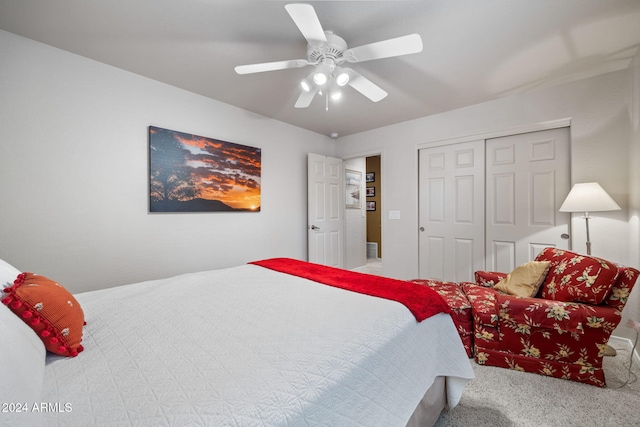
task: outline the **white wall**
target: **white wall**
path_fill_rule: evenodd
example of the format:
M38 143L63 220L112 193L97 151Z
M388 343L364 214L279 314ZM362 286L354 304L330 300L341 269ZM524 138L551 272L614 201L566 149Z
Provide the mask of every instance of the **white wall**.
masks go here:
M598 180L625 210L598 214L591 224L594 254L639 268L640 262L640 130L638 125L640 60L637 54L630 73L618 72L557 87L514 96L342 138L338 146L330 139L14 35L0 30L0 97L0 257L22 269L50 276L78 292L186 272L237 265L253 259L280 255L306 259L306 152L349 158L381 152L385 189L383 204L384 275L401 278L415 278L418 272L417 145L426 143L570 117L572 125L572 182ZM149 214L147 204L148 169L147 130L149 124L262 148L262 213ZM584 246L584 221L576 216L572 234L574 249ZM625 308L625 316L640 317L640 284ZM401 220L388 220L388 209L401 211ZM628 95L632 81L636 86L634 105ZM629 329L615 332L630 337ZM636 105L631 115L626 106Z
M630 245L639 243L630 241L629 207L631 179L638 183L637 163L639 149L635 149L635 162L629 162L630 122L627 107L628 78L625 70L559 86L508 97L341 138L337 150L337 156L347 158L366 150L379 150L384 157L383 170L386 191L383 196L383 250L384 256L383 275L405 279L418 278L418 205L417 146L426 143L488 133L563 119L571 119L572 183L596 180L607 190L623 209L623 211L595 213L590 224L594 255L636 267L640 264L637 256L630 257ZM572 219L572 245L575 250L584 251L585 233L584 220L577 215ZM401 210L401 220L388 220L388 210ZM640 290L636 289L629 304L638 307ZM633 164L634 176L630 176L629 169ZM635 210L640 197L636 193ZM639 139L636 132L635 140L636 146Z
M107 287L186 272L231 266L266 257L283 256L306 259L306 152L335 155L335 142L327 137L276 121L5 32L0 30L0 50L2 57L0 74L0 256L20 269L50 276L75 292ZM262 148L262 212L254 213L148 214L148 144L147 129L151 125Z
M361 188L361 206L359 209L351 208L346 209L345 216L345 268L352 269L366 265L366 213L364 203L366 199L365 190L366 158L361 157L353 159L344 160L344 168L360 172L362 177Z
M629 203L629 221L630 231L629 262L636 267L640 266L640 50L638 50L629 69L628 78L628 110L631 126L629 126L630 139L629 168L630 172L629 177L630 186ZM634 332L624 327L627 317L640 321L640 282L638 282L625 308L622 326L617 329L616 334L624 336L630 339L634 339ZM635 351L640 354L640 348Z

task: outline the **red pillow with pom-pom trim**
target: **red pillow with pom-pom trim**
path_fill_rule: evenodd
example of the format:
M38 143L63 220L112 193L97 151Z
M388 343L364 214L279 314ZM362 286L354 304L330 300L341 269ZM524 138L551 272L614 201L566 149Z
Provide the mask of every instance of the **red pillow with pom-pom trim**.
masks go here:
M40 338L48 351L64 356L74 357L84 349L81 344L84 321L84 314L80 305L70 292L59 284L45 277L31 273L21 273L10 287L3 289L7 295L1 300L9 309L23 320Z

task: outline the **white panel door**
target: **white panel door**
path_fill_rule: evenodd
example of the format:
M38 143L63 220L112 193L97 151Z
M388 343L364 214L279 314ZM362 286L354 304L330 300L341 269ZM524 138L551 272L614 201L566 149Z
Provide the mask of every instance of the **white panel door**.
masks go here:
M464 281L473 281L473 272L484 268L484 140L423 149L419 152L419 277L459 282Z
M344 227L344 204L343 165L342 160L321 155L308 153L308 258L310 262L338 267L343 267Z
M569 242L568 238L570 215L557 211L570 188L569 128L555 129L490 139L486 143L486 214L487 218L486 235L486 269L496 271L509 272L519 265L534 259L541 249L548 246L568 249Z

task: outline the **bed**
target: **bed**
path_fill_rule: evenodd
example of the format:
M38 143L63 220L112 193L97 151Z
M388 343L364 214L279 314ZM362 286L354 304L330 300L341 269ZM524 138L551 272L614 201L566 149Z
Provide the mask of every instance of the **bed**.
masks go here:
M16 301L0 305L1 339L14 344L0 349L0 375L8 379L0 384L1 402L0 425L226 426L402 426L433 425L443 407L457 405L464 387L474 374L449 313L438 313L418 322L410 309L398 302L332 286L255 264L249 264L225 269L201 272L72 295L85 313L81 353L71 358L45 351L42 339L10 308ZM8 287L18 271L6 263L0 265L0 277Z

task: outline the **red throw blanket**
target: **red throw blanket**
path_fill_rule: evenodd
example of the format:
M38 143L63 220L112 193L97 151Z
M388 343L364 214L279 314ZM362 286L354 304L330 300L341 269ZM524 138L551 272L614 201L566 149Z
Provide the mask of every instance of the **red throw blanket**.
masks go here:
M429 287L406 281L365 274L327 266L286 258L274 258L249 263L277 271L304 278L331 286L368 295L387 299L399 302L406 306L412 313L418 322L439 313L451 313L450 309L440 295Z

